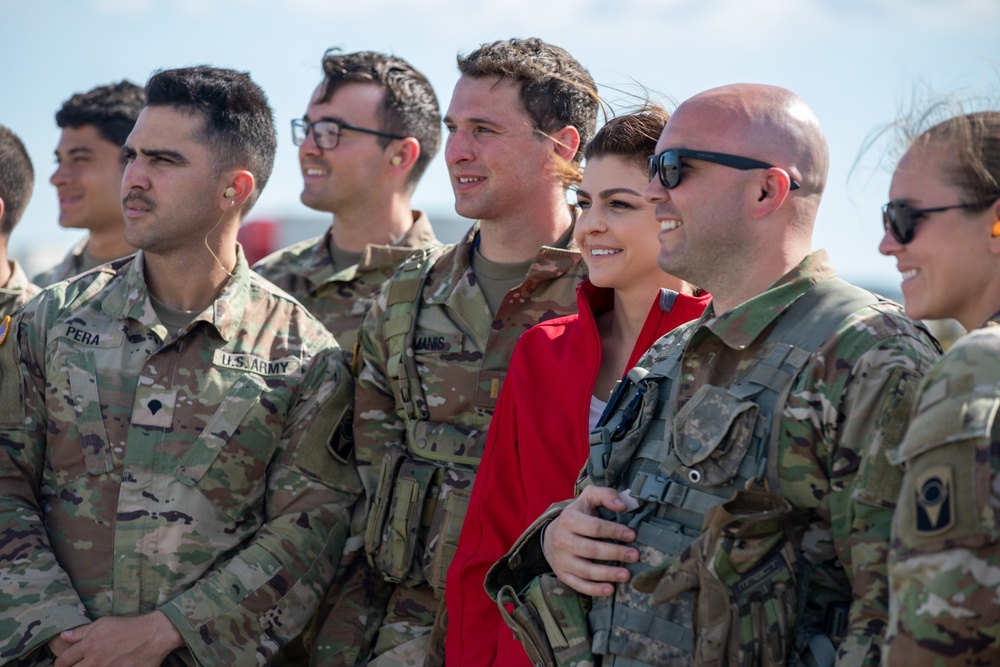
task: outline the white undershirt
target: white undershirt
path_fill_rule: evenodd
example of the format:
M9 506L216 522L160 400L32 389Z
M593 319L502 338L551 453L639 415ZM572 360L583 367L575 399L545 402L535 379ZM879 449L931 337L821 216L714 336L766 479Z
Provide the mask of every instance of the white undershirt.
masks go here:
M590 404L589 421L589 427L591 431L596 427L599 420L604 411L607 406L607 402L600 399L592 395Z

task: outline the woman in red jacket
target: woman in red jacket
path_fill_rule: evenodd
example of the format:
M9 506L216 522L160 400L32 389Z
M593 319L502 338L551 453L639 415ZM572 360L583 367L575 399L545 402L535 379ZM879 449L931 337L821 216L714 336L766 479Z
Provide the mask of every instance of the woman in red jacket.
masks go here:
M573 486L588 454L588 432L594 427L616 382L631 368L656 339L681 324L700 316L711 297L662 272L657 265L659 224L642 194L648 182L648 161L668 116L660 107L648 107L638 112L611 119L585 148L586 169L576 196L582 212L575 226L575 239L589 268L589 278L578 287L578 315L554 319L528 330L517 343L493 418L455 558L448 572L446 590L448 621L445 658L449 667L486 666L530 666L530 661L482 587L488 567L505 554L527 526L552 503L573 495Z

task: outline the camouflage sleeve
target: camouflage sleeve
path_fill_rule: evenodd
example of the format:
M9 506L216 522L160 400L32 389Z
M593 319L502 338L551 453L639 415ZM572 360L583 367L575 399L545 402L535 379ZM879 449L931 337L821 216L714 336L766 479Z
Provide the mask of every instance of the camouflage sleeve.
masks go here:
M785 408L786 451L782 458L805 466L797 475L792 464L784 475L800 480L782 490L799 507L819 502L803 540L804 556L812 562L809 601L827 607L827 618L817 620L821 628L831 622L830 608L822 598L832 591L849 591L847 612L843 638L838 650L837 667L878 667L888 614L888 590L886 565L892 516L901 481L900 471L889 463L885 454L900 442L921 379L939 355L930 340L911 323L896 315L876 314L853 322L836 336L835 349L822 350L820 357L833 358L835 363L824 362L805 389L791 394ZM826 543L821 526L828 521L831 543ZM815 471L821 471L826 479L819 478Z
M33 309L28 309L18 324L12 319L9 334L0 346L0 500L0 590L4 600L0 607L0 663L30 654L60 632L91 621L67 574L59 564L50 543L38 502L38 492L45 463L46 440L45 435L46 417L44 401L44 326L34 326Z
M348 510L362 490L354 467L333 456L328 448L339 432L340 423L349 413L353 381L336 346L315 356L300 385L284 429L278 451L268 468L265 495L265 520L251 542L216 569L160 608L177 627L194 657L200 665L257 664L301 632L320 603L331 580L347 534Z
M1000 513L1000 418L1000 330L992 327L972 332L953 346L929 375L921 390L917 407L902 444L892 453L893 461L905 466L905 477L893 525L893 542L888 565L891 587L891 613L887 638L887 665L941 665L1000 664L1000 605L996 602L1000 576L1000 542L998 524Z
M357 378L354 400L355 406L353 429L358 469L369 504L375 493L384 455L392 446L402 447L405 442L405 425L396 412L395 398L390 388L386 369L388 354L383 330L385 318L387 288L383 286L380 294L364 317L359 332L355 363Z
M506 554L492 566L486 576L485 587L493 598L503 585L510 585L516 590L520 592L533 578L552 571L543 551L542 540L545 528L573 501L570 499L553 504L534 521L522 534Z

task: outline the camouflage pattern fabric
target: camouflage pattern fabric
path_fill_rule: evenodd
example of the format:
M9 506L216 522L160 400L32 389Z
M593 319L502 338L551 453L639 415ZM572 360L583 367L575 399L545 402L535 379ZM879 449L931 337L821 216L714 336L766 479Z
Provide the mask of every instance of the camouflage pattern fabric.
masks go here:
M39 287L29 281L27 276L17 261L11 260L10 265L12 273L5 286L0 287L0 323L7 316L12 315L40 291Z
M385 281L392 276L399 264L417 248L439 245L426 214L414 210L414 222L411 228L391 245L367 245L357 266L335 272L330 251L332 228L321 236L295 244L272 254L256 263L252 269L293 296L334 335L344 351L347 362L351 366L358 331L363 317ZM392 587L379 586L379 578L367 562L359 539L349 542L339 563L335 577L313 627L303 639L306 651L311 651L317 629L329 620L323 648L316 649L326 667L350 666L370 645L381 618L376 609L384 609L385 599ZM363 496L352 511L353 534L364 532L365 505Z
M938 357L938 347L925 330L907 318L896 304L877 304L854 313L813 353L793 381L779 424L776 472L780 493L791 503L804 570L808 573L807 603L795 632L799 635L824 632L828 610L847 604L846 633L838 648L837 666L877 667L889 609L886 565L891 519L902 475L888 463L884 453L899 443L921 378ZM759 356L771 351L761 349L769 331L791 304L814 284L835 276L824 251L812 254L762 294L717 317L711 305L700 321L680 327L659 340L638 363L647 370L668 356L673 345L685 345L670 418L670 422L702 386L726 387L737 383ZM649 657L655 664L688 665L691 656L677 654ZM643 594L624 583L614 593L634 602ZM541 555L519 554L521 568L539 564ZM640 561L656 568L658 555L640 551ZM541 548L528 534L521 541L521 550ZM584 484L604 484L604 479L585 479ZM536 534L544 523L536 522L528 531ZM607 655L603 664L614 664ZM522 579L528 572L515 574Z
M798 604L796 596L797 555L788 525L792 512L791 504L779 495L753 489L737 491L732 499L707 511L702 534L678 556L657 567L646 570L633 579L633 589L651 594L652 603L658 605L694 590L694 636L692 667L715 667L749 665L760 667L785 667L789 648L784 640L790 638L789 628L795 625Z
M451 534L456 544L462 515L447 515L448 496L467 498L511 353L520 334L537 323L576 311L576 286L586 274L578 250L541 247L522 285L508 292L495 316L491 314L470 266L470 256L478 240L478 223L459 244L438 257L423 290L416 319L415 355L430 421L407 425L395 400L386 368L387 352L384 333L387 287L383 291L364 320L359 337L360 360L355 400L354 436L359 469L370 507L381 498L375 498L384 459L394 466L386 472L390 480L397 470L409 470L412 475L434 479L424 511L440 506L433 519L421 520L422 511L417 510L418 533L407 539L414 565L401 568L413 574L396 586L375 649L379 654L430 632L440 604L446 570L454 551L454 544L441 544L430 535ZM454 428L479 445L462 453L466 465L443 466L435 459L438 427Z
M412 227L391 245L386 246L370 244L363 250L362 260L355 266L335 273L329 249L332 231L328 230L323 236L301 242L274 253L256 263L252 269L293 296L301 303L335 335L350 363L362 318L384 282L392 276L398 266L416 248L439 245L427 216L420 212L414 212L415 220Z
M214 302L171 340L155 315L143 276L143 254L108 265L46 290L18 315L16 329L0 349L0 572L6 602L0 610L0 660L46 658L45 642L59 632L104 616L131 616L160 610L174 623L187 645L173 656L189 665L263 665L308 622L328 586L348 531L347 511L362 489L355 469L339 455L334 435L350 410L352 380L334 338L296 302L250 271L240 250L234 275Z
M84 271L83 262L83 255L89 241L89 234L75 244L60 263L38 274L32 278L32 282L42 288L73 277Z
M74 277L106 263L92 258L88 260L85 252L90 239L89 234L75 244L60 263L38 274L32 278L32 282L41 288L49 286L61 281Z
M1000 422L1000 313L983 328L972 331L953 345L924 381L911 422L901 445L892 452L891 459L906 469L893 526L893 536L888 568L891 587L890 619L886 665L924 665L935 667L1000 664Z

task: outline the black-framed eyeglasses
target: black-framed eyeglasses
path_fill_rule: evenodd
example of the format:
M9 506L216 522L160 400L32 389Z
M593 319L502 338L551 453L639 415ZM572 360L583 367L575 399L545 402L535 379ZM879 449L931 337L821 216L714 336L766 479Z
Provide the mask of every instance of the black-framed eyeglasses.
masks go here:
M763 169L775 168L774 165L755 159L729 154L706 151L682 149L669 149L649 157L649 180L658 177L663 188L670 189L677 187L681 183L682 163L682 158L690 158L702 160L742 170ZM800 188L800 184L792 178L790 188L794 190Z
M953 209L971 209L980 208L982 204L958 204L945 206L916 209L911 208L906 202L899 200L893 200L882 206L883 228L891 232L892 236L901 244L905 245L913 240L915 233L916 221L920 218L932 213L941 212Z
M305 119L293 119L291 123L293 144L301 147L311 129L316 144L320 149L329 150L338 147L342 130L348 130L365 133L392 139L404 139L404 136L354 126L341 122L330 120L309 121Z

